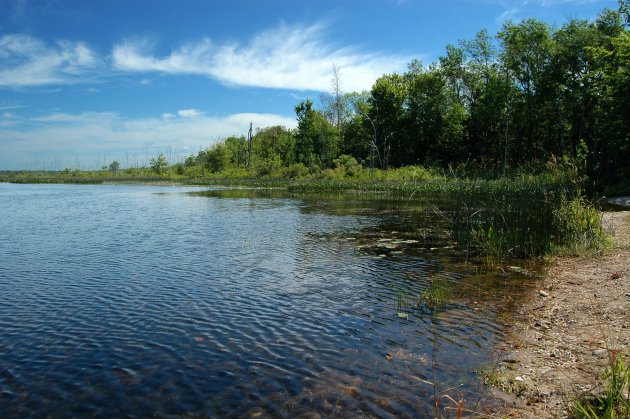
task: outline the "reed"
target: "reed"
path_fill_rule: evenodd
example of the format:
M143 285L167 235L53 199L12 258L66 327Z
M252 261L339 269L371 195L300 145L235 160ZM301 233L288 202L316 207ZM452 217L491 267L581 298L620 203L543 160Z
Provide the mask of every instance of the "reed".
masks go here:
M431 278L428 285L419 297L418 307L423 307L427 308L431 311L436 312L445 306L451 301L452 291L450 284L447 279L439 275L436 275Z
M601 226L601 219L593 206L589 206L581 196L580 180L570 172L561 173L521 176L511 179L489 180L455 180L441 185L437 184L423 186L416 194L425 198L450 226L452 239L460 249L485 256L488 263L493 264L507 256L528 257L546 254L559 248L590 249L601 247L606 241Z

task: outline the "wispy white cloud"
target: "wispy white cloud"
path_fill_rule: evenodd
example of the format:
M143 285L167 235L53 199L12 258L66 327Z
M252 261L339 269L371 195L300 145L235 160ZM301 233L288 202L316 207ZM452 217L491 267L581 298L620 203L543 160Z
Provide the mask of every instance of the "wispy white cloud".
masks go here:
M77 156L83 166L95 165L93 157L98 154L121 160L127 153L139 156L141 165L146 154L152 155L169 150L179 150L180 154L175 158L183 158L187 154L195 152L212 144L218 138L224 138L231 135L242 135L246 132L251 121L255 127L265 127L275 125L283 125L289 128L294 128L296 124L295 118L280 115L244 113L220 117L207 116L201 111L191 109L165 113L160 117L136 119L130 119L113 112L88 112L77 114L61 113L52 113L44 116L28 118L6 112L0 114L0 147L3 151L0 155L0 167L8 169L19 169L28 168L33 162L52 161L70 162L70 166L74 165L74 161Z
M308 26L290 26L282 24L276 28L258 34L247 44L236 43L217 45L207 38L183 45L166 56L160 57L149 54L150 44L145 40L129 40L115 46L112 55L114 65L120 70L138 72L158 72L172 74L196 74L216 79L226 84L304 90L329 90L332 64L340 67L345 89L349 91L369 89L377 77L385 73L403 70L412 57L361 51L353 46L341 47L325 40L325 25L319 24Z
M228 85L305 90L329 90L332 64L340 67L344 88L348 91L359 91L370 88L376 78L385 73L403 71L412 57L378 52L366 52L356 46L343 46L326 39L327 26L321 23L308 26L291 26L284 24L256 35L247 43L215 43L207 37L181 45L166 56L158 56L151 54L153 43L146 39L130 39L113 46L111 55L107 57L100 56L84 42L62 40L49 43L25 34L11 34L0 37L0 87L21 87L68 84L92 81L106 74L110 77L122 73L147 73L154 72L173 75L190 74L211 78ZM141 83L148 84L151 80L144 78Z
M606 3L602 0L488 0L489 3L493 3L498 5L505 9L495 19L496 24L501 24L508 20L518 21L536 14L536 12L544 11L558 6L565 7L577 7L589 4Z
M0 106L0 111L7 110L23 108L25 106L23 105L7 105L5 106Z
M57 84L67 84L86 81L85 77L93 75L95 69L99 67L101 60L87 45L81 42L67 41L59 41L53 44L49 44L33 37L21 34L11 34L0 37L0 87L10 87L33 86Z

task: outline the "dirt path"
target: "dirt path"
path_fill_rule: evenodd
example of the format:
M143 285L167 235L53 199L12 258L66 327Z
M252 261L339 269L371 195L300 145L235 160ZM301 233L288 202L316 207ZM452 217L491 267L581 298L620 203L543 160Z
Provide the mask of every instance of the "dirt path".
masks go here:
M597 394L602 391L598 378L608 362L608 350L619 349L626 359L630 358L630 211L606 213L604 217L605 228L612 235L613 247L598 257L590 257L559 259L552 266L549 276L533 302L522 309L522 322L516 327L511 344L511 350L496 369L489 373L488 379L496 387L505 389L509 395L495 390L497 396L505 400L509 417L566 417L569 413L568 407L571 403L571 398L581 394Z

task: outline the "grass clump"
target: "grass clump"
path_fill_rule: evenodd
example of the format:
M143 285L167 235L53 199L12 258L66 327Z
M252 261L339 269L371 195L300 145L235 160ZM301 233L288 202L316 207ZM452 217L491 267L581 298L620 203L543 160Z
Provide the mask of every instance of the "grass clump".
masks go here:
M427 287L420 293L417 305L420 308L425 308L432 312L440 311L451 302L452 296L452 288L447 278L445 278L439 275L435 275L430 280Z
M630 369L624 360L622 355L616 350L609 350L609 364L603 373L601 378L605 385L605 391L602 395L590 400L574 400L574 403L577 415L583 417L591 419L600 418L630 418Z
M486 266L491 268L499 264L505 255L507 250L505 247L505 237L499 234L495 233L493 226L491 224L485 232L484 227L479 227L477 230L473 229L473 235L472 240L481 248Z
M580 252L586 250L592 250L599 251L607 241L607 237L602 228L602 213L595 208L592 204L587 203L582 196L577 196L562 203L557 209L555 213L556 223L556 233L559 237L555 244L559 249L565 249L574 252Z

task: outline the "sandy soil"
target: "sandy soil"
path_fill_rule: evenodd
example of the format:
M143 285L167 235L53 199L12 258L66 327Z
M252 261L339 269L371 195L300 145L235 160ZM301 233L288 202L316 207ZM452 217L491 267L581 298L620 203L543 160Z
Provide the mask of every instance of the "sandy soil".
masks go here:
M604 226L612 236L613 246L598 257L560 258L552 263L548 277L531 303L522 308L520 322L515 329L513 339L507 343L509 349L497 368L487 374L487 380L494 386L493 391L496 397L504 401L505 408L496 413L513 417L533 418L544 417L567 417L570 413L571 398L581 395L595 395L601 393L602 387L599 378L608 361L609 351L618 350L623 354L625 359L630 359L630 211L604 213Z

